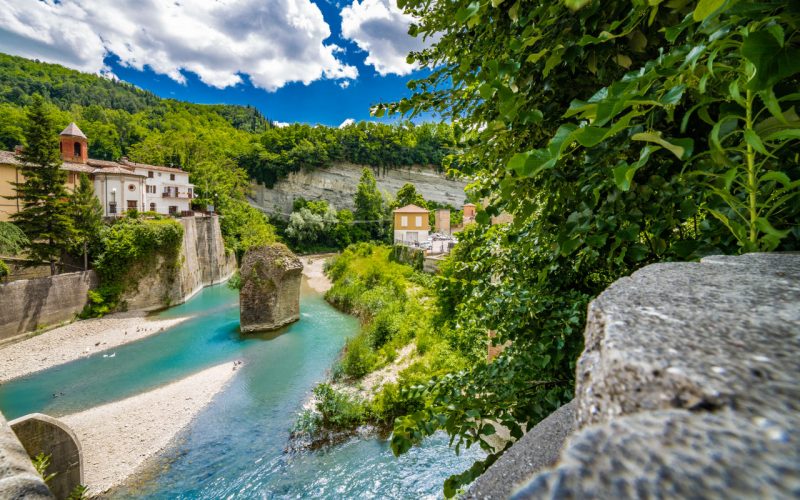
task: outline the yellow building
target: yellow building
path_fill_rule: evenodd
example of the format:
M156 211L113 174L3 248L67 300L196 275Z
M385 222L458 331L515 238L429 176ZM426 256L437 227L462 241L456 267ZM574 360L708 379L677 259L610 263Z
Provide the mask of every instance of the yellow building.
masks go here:
M428 239L430 227L429 222L429 211L416 205L411 204L394 210L394 241L400 243L416 243L424 241Z
M118 217L128 210L149 211L173 215L191 214L191 201L194 197L194 186L189 182L188 173L178 168L148 165L131 162L124 158L117 162L91 159L88 155L88 139L74 122L60 133L61 169L68 172L66 187L71 193L79 183L80 173L85 173L93 180L95 193L103 208L103 215L107 217ZM11 198L17 194L13 183L24 182L19 151L0 151L0 221L7 221L22 208L19 201Z

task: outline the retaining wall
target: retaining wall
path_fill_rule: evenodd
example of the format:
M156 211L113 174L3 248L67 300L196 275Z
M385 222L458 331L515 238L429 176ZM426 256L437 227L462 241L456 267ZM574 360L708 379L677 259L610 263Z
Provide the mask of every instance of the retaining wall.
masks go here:
M98 280L94 271L75 272L27 280L22 280L0 285L0 341L14 337L38 328L71 320L83 309L87 302L87 292L97 286Z

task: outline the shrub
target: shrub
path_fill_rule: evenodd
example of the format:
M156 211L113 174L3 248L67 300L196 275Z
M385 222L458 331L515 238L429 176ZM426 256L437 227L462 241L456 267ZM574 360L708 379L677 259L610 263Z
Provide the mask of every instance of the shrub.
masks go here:
M326 428L337 429L351 428L366 422L366 406L358 399L342 392L336 391L333 387L324 383L317 386L313 392L317 399L316 408L321 416L321 422Z
M341 364L343 372L349 377L354 378L361 378L372 370L376 361L375 355L370 348L368 338L362 331L359 334L347 341Z

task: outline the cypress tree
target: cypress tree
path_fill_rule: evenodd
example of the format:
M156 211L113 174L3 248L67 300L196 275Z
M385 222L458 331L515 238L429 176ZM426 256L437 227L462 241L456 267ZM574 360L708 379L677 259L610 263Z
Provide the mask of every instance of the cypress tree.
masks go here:
M90 243L97 240L102 226L102 217L103 211L99 200L95 195L92 182L85 173L81 173L78 186L71 197L73 223L75 231L73 242L74 248L82 253L84 258L84 270L88 269L88 248Z
M44 99L37 94L33 98L27 113L27 118L24 129L26 143L21 155L23 182L14 184L17 194L16 198L22 203L22 210L12 216L15 223L26 235L29 240L26 246L29 258L39 263L49 263L52 276L57 273L56 263L60 261L69 246L74 231L69 209L69 196L66 189L67 172L60 169L61 163L58 137L55 133L56 125L46 106Z
M355 204L355 218L360 221L370 221L363 223L369 235L361 235L361 240L364 236L377 240L382 239L385 233L383 220L385 216L383 197L377 188L377 184L374 176L372 172L369 168L364 168L359 182L354 200Z

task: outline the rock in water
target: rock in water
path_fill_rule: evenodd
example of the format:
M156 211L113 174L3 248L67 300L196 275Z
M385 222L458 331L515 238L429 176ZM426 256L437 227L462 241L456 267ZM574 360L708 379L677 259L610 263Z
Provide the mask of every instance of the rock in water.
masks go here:
M274 244L272 245L252 248L245 254L240 272L241 276L240 303L240 328L243 333L274 330L299 319L299 300L301 277L303 266L300 260L283 244Z

